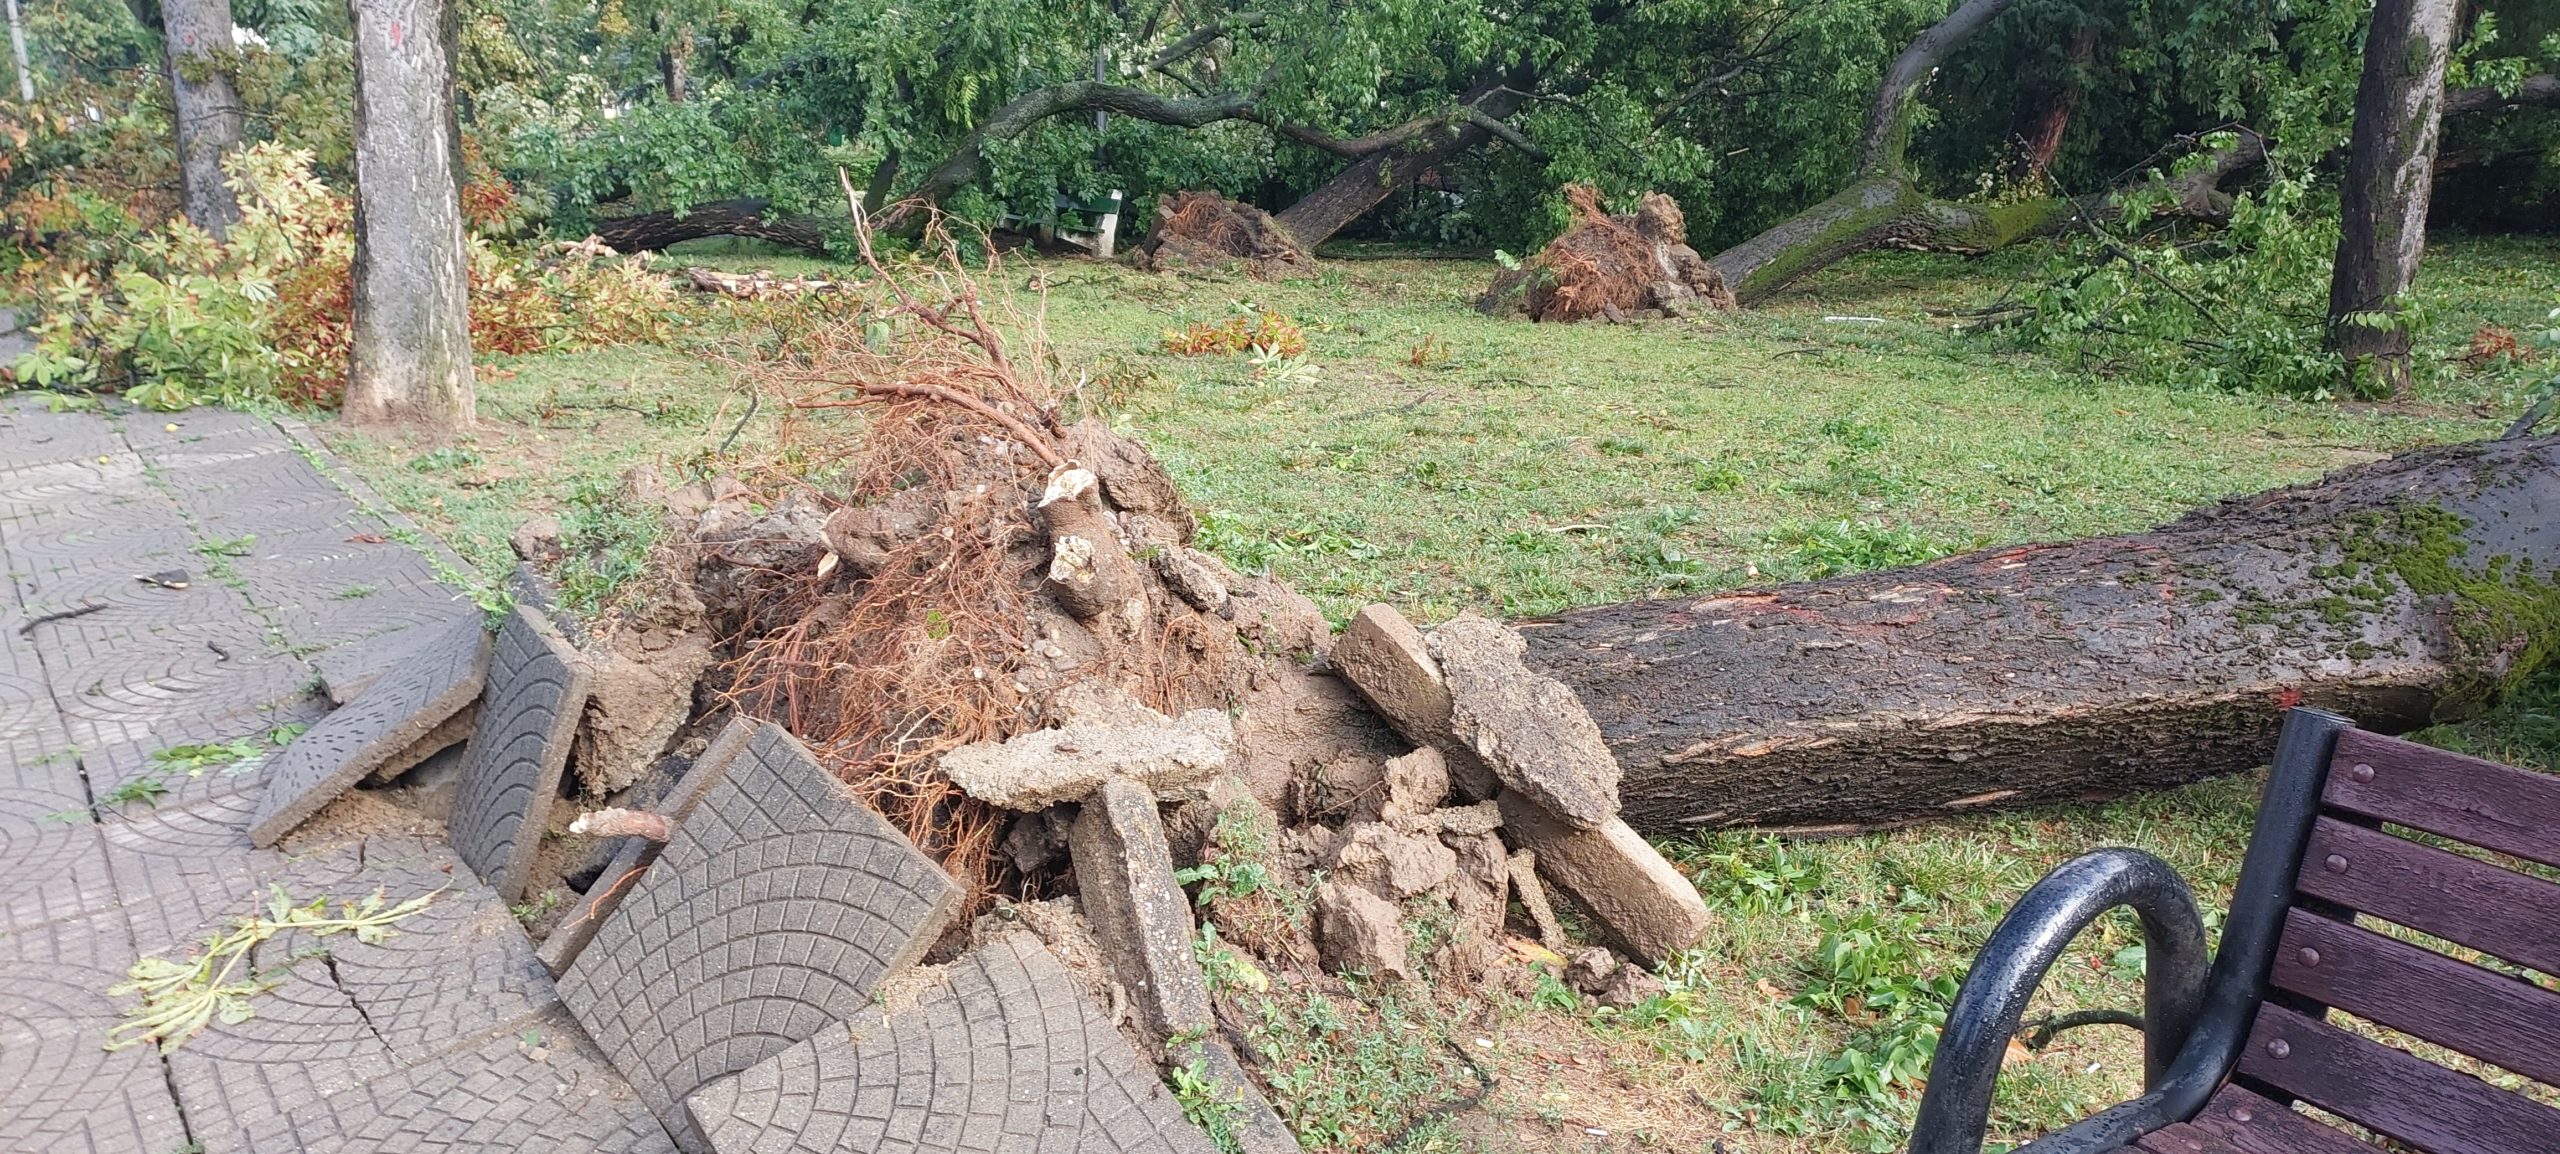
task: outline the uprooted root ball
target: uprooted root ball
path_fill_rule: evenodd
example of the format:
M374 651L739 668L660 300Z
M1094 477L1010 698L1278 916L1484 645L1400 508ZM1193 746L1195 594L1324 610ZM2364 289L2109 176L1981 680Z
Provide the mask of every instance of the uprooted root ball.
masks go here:
M1608 214L1595 187L1577 183L1563 189L1577 222L1526 263L1499 273L1476 307L1488 315L1520 314L1539 321L1576 321L1598 317L1617 322L1709 309L1732 310L1737 303L1723 276L1685 243L1685 222L1677 203L1665 194L1646 192L1634 214Z
M1146 270L1231 272L1240 269L1256 278L1266 280L1315 275L1315 262L1280 223L1266 211L1207 192L1176 192L1160 198L1153 226L1132 255L1133 263Z

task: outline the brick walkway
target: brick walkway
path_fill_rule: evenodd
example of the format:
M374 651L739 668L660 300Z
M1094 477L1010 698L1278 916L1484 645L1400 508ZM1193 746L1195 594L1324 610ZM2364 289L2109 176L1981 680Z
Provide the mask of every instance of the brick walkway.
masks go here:
M267 787L259 761L181 773L153 755L185 744L252 740L326 715L313 662L361 657L342 648L395 629L481 613L435 574L459 563L343 473L298 424L221 411L59 413L23 395L0 398L0 555L10 581L0 624L0 1151L128 1154L455 1151L673 1154L670 1126L698 1153L863 1148L935 1154L998 1150L1208 1152L1209 1145L1142 1060L1034 941L1004 940L965 956L907 1012L879 1016L871 992L938 937L958 899L951 881L770 725L746 760L768 777L720 785L569 973L566 1002L502 899L456 857L439 828L401 820L274 819L283 841L260 850L249 835ZM103 1045L129 1000L108 995L140 955L175 957L281 894L296 903L376 894L434 899L380 942L278 936L248 959L262 984L246 1020L213 1024L171 1053ZM577 1024L583 1018L648 1090L647 1102ZM519 688L501 662L488 699L505 704Z
M321 715L310 658L395 627L479 612L435 574L453 561L402 519L382 514L298 426L225 411L56 413L24 396L0 400L0 546L11 588L0 604L0 927L0 1150L117 1152L476 1149L671 1150L665 1134L560 1009L549 977L504 905L434 838L402 834L340 835L308 827L274 850L253 850L246 834L258 779L254 764L183 774L154 765L153 752L191 743L254 739ZM259 908L273 885L297 899L439 896L378 945L332 937L326 955L280 938L251 960L276 983L246 1022L212 1027L167 1057L148 1047L109 1052L102 1043L126 1001L106 994L141 953L184 955L188 944ZM147 776L168 789L152 803L119 789ZM136 579L183 570L183 589Z

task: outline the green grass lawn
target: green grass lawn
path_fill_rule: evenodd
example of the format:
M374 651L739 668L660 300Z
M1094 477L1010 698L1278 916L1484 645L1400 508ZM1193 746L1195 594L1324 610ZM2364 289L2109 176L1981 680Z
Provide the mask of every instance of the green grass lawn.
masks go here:
M1245 568L1267 565L1339 616L1375 600L1430 621L1469 607L1519 617L1586 604L1908 563L1976 545L2134 531L2222 497L2289 483L2419 444L2492 435L2519 411L2548 366L2440 374L2407 404L2345 405L2132 386L1950 328L1946 312L1989 302L2031 261L1875 253L1834 269L1764 309L1705 321L1563 327L1484 319L1466 306L1495 270L1492 262L1395 258L1327 261L1321 278L1282 284L1159 277L1087 262L1010 261L990 283L1040 315L1074 402L1139 437L1167 462L1204 518L1207 544ZM2109 804L1977 816L1885 834L1793 845L1732 833L1665 845L1723 916L1697 955L1670 969L1674 993L1637 1016L1602 1011L1564 991L1423 993L1340 1006L1293 986L1267 997L1283 1106L1317 1149L1353 1149L1400 1135L1406 1149L1878 1150L1895 1148L1916 1098L1913 1061L1932 991L1957 976L2007 904L2048 867L2102 843L2151 848L2185 871L2210 908L2226 898L2250 822L2255 782L2236 778ZM332 439L385 494L444 535L492 583L512 565L504 539L527 514L550 511L605 548L594 575L602 585L646 543L609 495L621 470L647 462L674 474L725 468L719 449L770 445L780 397L749 410L731 329L709 323L672 348L495 359L481 381L482 430L434 452L332 432ZM2482 323L2523 330L2560 300L2560 240L2451 240L2429 253L2424 355L2451 358ZM2013 1064L1995 1120L2012 1142L2136 1091L2141 1057L2130 1032L2096 1027ZM2039 1010L2139 1005L2137 936L2126 918L2105 923L2058 966ZM1306 326L1304 365L1161 352L1163 330L1271 309ZM2560 692L2548 677L2494 719L2431 736L2497 756L2560 769ZM841 266L711 247L670 261L843 274ZM1407 1128L1387 1124L1482 1087L1476 1068L1495 1080L1482 1109Z

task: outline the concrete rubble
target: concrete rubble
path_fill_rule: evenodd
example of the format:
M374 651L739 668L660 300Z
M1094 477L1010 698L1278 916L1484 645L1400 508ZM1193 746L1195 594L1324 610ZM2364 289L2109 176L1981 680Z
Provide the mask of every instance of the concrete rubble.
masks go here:
M1072 723L1059 728L1032 731L1002 742L967 745L944 756L941 765L953 782L971 796L1004 809L1033 812L1059 803L1083 800L1113 778L1125 778L1159 791L1202 783L1225 770L1234 746L1234 722L1224 710L1200 709L1170 719L1149 711L1149 720L1136 723Z

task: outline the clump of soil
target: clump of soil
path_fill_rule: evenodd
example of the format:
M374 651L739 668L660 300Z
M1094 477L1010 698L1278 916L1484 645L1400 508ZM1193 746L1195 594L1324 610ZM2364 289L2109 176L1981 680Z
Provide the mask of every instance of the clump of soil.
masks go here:
M1137 267L1154 271L1201 271L1230 273L1241 269L1257 279L1271 280L1316 275L1317 264L1270 213L1205 191L1170 193L1159 200L1153 226L1133 252L1132 261Z
M1678 204L1668 195L1648 191L1634 214L1609 214L1593 186L1577 183L1563 189L1577 223L1522 266L1499 273L1476 307L1488 315L1525 315L1535 321L1578 321L1596 317L1618 322L1736 308L1735 298L1722 276L1685 242L1685 221Z

